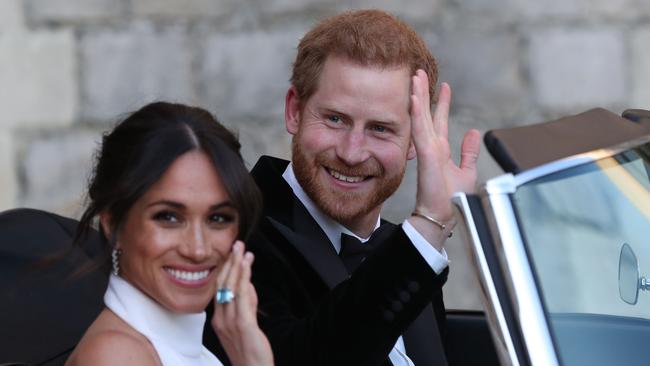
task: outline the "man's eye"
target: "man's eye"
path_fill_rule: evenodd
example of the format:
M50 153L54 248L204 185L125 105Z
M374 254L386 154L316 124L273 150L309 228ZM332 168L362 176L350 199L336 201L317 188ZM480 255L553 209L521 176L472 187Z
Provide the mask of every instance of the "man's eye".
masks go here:
M379 125L375 125L371 127L371 130L375 132L379 132L382 133L387 131L387 128L385 126Z
M335 115L332 115L327 117L328 121L332 122L333 123L339 123L341 122L341 118L340 117Z
M174 213L170 211L163 211L156 213L153 218L154 220L159 221L171 223L175 223L179 222L179 220L178 216Z

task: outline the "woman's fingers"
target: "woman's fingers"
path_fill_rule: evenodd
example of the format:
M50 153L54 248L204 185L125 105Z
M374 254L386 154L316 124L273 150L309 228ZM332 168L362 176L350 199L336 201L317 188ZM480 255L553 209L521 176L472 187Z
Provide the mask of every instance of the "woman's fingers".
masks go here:
M241 265L241 272L238 287L238 294L240 294L240 301L238 304L240 314L246 321L255 320L256 304L255 296L250 292L251 288L251 281L250 283L252 268L252 264L254 260L253 253L247 252L244 256Z
M215 295L215 300L218 300L220 295L220 290L230 289L234 294L235 292L232 286L233 281L233 277L237 277L239 273L238 263L237 265L238 257L238 252L240 257L243 250L243 243L236 241L232 248L231 252L217 276L217 291ZM224 312L227 304L215 301L215 313L214 322L218 317L219 326L223 327L227 321L225 318L228 315Z
M220 270L217 276L217 289L223 288L227 278L228 278L230 271L232 267L233 257L233 252L231 252L227 259ZM233 251L234 249L234 244L233 246Z
M232 265L225 281L223 285L223 289L227 289L233 292L235 297L231 302L221 305L224 309L226 318L228 322L234 322L236 316L237 310L234 302L240 301L238 291L238 283L241 272L241 266L244 250L244 244L240 241L236 241L231 254L232 260Z
M257 324L256 314L257 296L254 288L250 281L254 257L252 253L246 252L243 242L237 241L234 246L227 262L229 266L228 271L223 271L226 275L217 277L222 280L219 284L220 288L227 288L234 292L236 297L233 301L227 304L216 304L215 313L212 324L232 364L239 365L273 365L273 358L269 342Z

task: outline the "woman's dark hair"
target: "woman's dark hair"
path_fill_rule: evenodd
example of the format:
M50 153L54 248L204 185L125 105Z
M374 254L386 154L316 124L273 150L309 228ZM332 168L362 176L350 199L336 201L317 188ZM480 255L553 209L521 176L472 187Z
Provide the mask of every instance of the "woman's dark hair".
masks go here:
M153 184L157 182L177 158L191 150L200 150L209 156L234 206L239 214L238 238L244 240L250 235L256 224L261 211L262 197L259 190L244 165L240 152L241 145L233 134L218 122L212 114L201 108L164 102L155 102L147 105L133 113L115 127L111 132L104 135L101 147L96 157L96 162L88 187L88 205L81 218L75 237L75 243L80 244L92 226L94 218L102 212L109 213L111 231L116 232L125 219L130 208Z

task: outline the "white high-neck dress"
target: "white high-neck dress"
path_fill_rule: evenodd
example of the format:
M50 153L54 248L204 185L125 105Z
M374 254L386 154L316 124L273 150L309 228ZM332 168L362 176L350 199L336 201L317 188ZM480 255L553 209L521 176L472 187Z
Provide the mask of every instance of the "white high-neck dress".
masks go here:
M145 336L154 347L163 366L189 365L210 366L223 365L202 343L203 328L206 318L205 312L194 314L175 314L170 312L129 283L120 277L111 274L108 287L104 297L105 305L133 328Z

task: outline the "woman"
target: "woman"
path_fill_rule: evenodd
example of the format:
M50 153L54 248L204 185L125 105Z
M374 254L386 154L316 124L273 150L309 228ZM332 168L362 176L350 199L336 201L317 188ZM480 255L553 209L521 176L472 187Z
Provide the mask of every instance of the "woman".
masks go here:
M243 164L237 139L204 109L160 102L148 105L129 116L104 137L88 192L89 204L81 219L76 242L81 241L96 218L111 255L112 272L104 299L106 306L89 328L68 360L67 365L135 364L140 365L220 365L220 361L202 345L202 333L206 315L204 310L216 293L217 303L211 323L219 337L231 363L235 365L271 365L273 361L269 343L257 325L256 315L257 297L250 280L253 255L245 251L241 240L249 235L259 215L261 200L259 192Z

